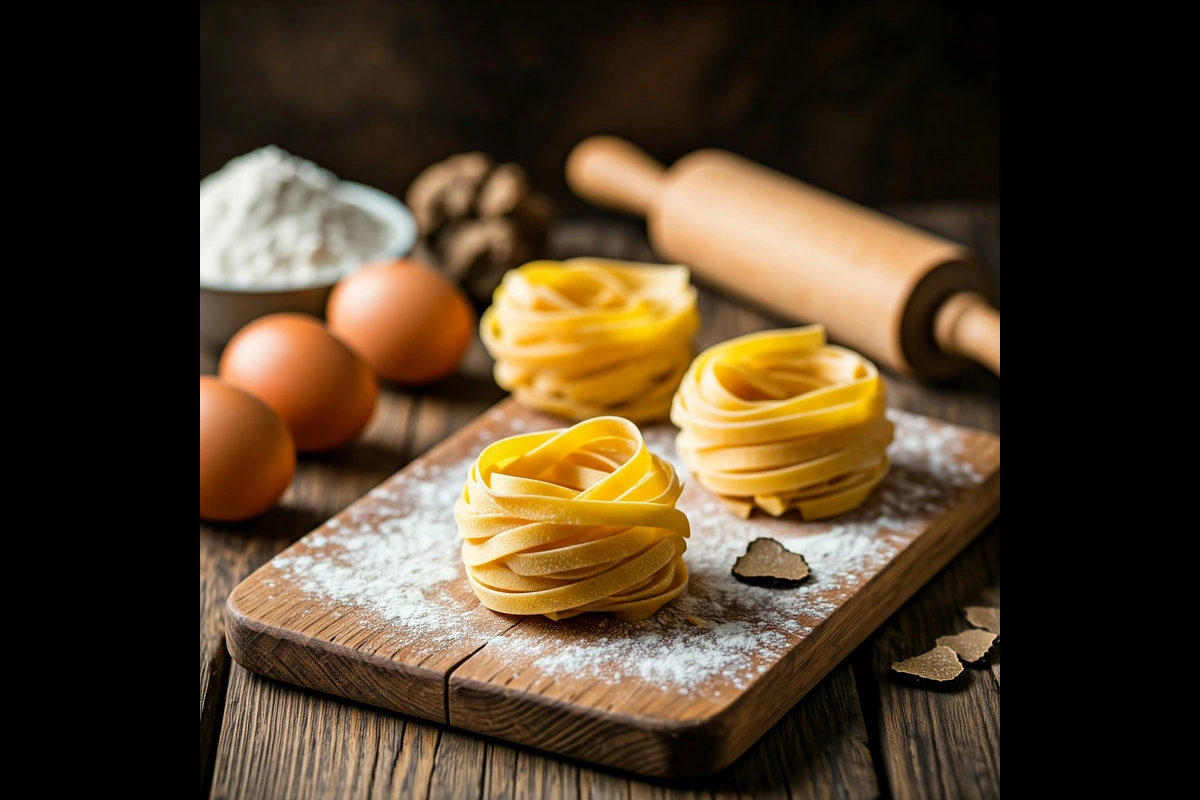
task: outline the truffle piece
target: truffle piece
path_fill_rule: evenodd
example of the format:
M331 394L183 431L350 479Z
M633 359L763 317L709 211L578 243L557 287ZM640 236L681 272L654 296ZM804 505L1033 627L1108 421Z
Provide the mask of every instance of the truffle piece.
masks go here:
M950 682L962 673L964 669L955 651L949 647L940 645L919 656L892 664L892 670L926 680L938 682Z
M477 203L479 216L485 218L511 216L516 210L521 202L531 191L523 169L514 163L500 164L491 173L479 191Z
M965 608L966 617L969 623L977 628L981 628L1000 636L1000 609L996 607L970 606Z
M735 578L745 583L773 588L788 588L798 586L810 573L809 566L801 555L788 550L777 540L760 537L750 543L745 554L737 559L732 569Z
M936 639L936 645L950 647L964 662L971 663L980 661L990 650L996 638L994 633L978 629L970 629L953 636L943 636Z
M492 159L483 153L471 152L452 156L425 169L410 185L404 200L412 212L422 236L433 236L449 220L462 217L472 212L476 196L493 166Z
M497 164L490 156L479 151L455 155L426 167L410 185L404 197L418 224L419 240L415 253L454 280L467 292L478 310L488 307L505 271L541 257L553 215L552 204L546 195L533 190L522 167L512 163Z

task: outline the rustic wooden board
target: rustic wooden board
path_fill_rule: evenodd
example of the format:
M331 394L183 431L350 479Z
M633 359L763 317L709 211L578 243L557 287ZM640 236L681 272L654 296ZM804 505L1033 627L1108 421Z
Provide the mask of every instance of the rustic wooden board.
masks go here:
M262 675L509 741L640 774L675 777L710 774L731 763L967 544L999 511L999 437L894 410L897 431L892 472L864 506L834 521L804 524L794 518L737 520L694 482L675 456L670 424L644 428L650 448L675 462L688 484L678 504L694 525L686 558L692 575L688 593L643 623L622 623L606 617L586 616L560 622L495 614L479 605L462 574L452 506L470 462L486 443L515 432L562 426L563 421L529 412L506 400L417 460L260 568L231 593L226 610L226 640L235 661ZM734 559L755 536L773 536L806 557L814 573L800 589L778 590L742 585L729 574ZM705 619L713 627L697 627L687 617Z

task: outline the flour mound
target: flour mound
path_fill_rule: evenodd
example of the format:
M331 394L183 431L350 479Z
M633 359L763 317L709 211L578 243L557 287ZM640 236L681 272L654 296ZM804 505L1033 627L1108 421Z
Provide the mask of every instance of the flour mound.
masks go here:
M331 281L369 259L385 245L386 226L371 214L337 198L338 177L312 162L292 155L272 144L238 157L200 181L200 276L236 286L281 288Z

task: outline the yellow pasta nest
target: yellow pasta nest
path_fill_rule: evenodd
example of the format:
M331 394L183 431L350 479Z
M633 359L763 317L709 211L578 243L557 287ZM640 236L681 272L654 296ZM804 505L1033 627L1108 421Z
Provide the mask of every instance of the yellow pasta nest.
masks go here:
M590 611L611 612L621 620L643 620L685 590L689 574L682 558L690 532L687 516L673 507L683 488L671 464L648 451L638 428L628 420L610 416L591 419L568 428L513 436L487 446L473 465L455 508L467 576L480 602L497 613L544 616L557 620Z
M609 414L640 422L667 418L672 397L693 355L691 339L699 325L695 289L690 284L690 272L686 266L646 264L579 257L562 262L534 261L508 272L494 294L493 303L480 318L482 343L495 360L494 379L523 405L576 421Z
M861 504L890 469L886 451L893 438L893 425L886 417L886 387L874 364L852 350L827 344L823 325L762 332L730 340L701 353L690 366L675 396L670 418L679 428L676 449L700 484L717 495L737 514L746 519L755 506L776 517L795 507L804 520L827 519Z

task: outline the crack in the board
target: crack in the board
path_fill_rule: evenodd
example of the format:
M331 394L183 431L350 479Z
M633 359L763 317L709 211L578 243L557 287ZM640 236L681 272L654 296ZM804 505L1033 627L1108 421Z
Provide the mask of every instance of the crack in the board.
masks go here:
M446 724L453 726L450 711L450 681L455 672L468 661L489 645L490 640L486 640L455 663L445 672L444 694ZM501 636L511 631L523 623L523 618L515 621L507 628L494 635Z

